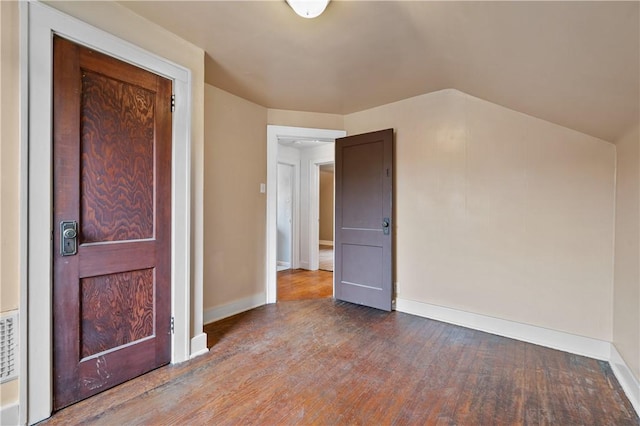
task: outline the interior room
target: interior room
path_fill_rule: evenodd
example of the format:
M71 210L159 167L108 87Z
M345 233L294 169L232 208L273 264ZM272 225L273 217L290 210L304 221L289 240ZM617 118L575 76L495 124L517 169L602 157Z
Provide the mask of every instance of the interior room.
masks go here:
M330 1L320 16L310 19L297 15L287 1L222 1L0 1L0 302L3 373L0 384L0 424L157 423L181 424L289 423L638 424L640 398L640 1L530 2ZM171 126L151 128L167 137L165 166L148 167L170 190L171 202L148 203L164 215L166 262L144 264L152 248L133 253L104 248L123 262L143 261L139 282L164 278L166 300L148 292L149 305L162 305L164 315L123 337L114 333L113 341L125 348L160 337L165 365L118 385L104 384L117 375L107 360L116 355L99 339L122 326L98 327L96 349L76 351L87 369L65 368L56 351L79 340L60 336L69 307L58 288L60 265L80 263L98 244L85 239L82 219L61 217L71 230L55 216L59 200L86 187L53 179L62 167L57 132L80 133L81 124L61 125L56 112L70 105L56 86L59 80L83 88L115 69L90 65L108 57L155 75L130 108L145 108L147 93L168 95L145 112L162 113ZM334 278L345 269L337 260L340 238L338 201L328 206L343 176L327 142L392 128L394 164L385 177L393 181L390 219L392 312L340 301L334 294ZM274 289L278 274L316 273L322 288L313 298L282 300ZM58 373L72 371L83 376L74 383L86 390L72 406L60 402ZM55 49L52 34L71 43L75 81L58 67L69 63ZM96 287L79 265L75 283L82 291ZM110 286L111 262L92 261L92 265ZM128 77L116 84L145 85L152 77ZM100 315L120 310L104 308L117 296L105 296ZM160 235L144 231L141 248ZM311 200L306 189L313 183L319 196ZM333 138L317 139L314 132L331 132ZM71 313L81 337L84 323ZM164 80L171 81L171 96L161 87ZM138 357L123 357L135 370ZM80 165L80 150L69 150Z

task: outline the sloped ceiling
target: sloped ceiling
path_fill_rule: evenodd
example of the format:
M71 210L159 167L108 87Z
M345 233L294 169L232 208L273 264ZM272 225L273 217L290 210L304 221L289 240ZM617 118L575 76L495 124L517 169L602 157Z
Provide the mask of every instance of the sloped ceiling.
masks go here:
M206 82L268 108L346 114L414 96L447 88L454 88L485 100L613 142L640 119L640 2L508 2L332 1L321 17L311 20L297 17L283 0L250 2L244 1L163 1L121 2L128 8L206 50Z

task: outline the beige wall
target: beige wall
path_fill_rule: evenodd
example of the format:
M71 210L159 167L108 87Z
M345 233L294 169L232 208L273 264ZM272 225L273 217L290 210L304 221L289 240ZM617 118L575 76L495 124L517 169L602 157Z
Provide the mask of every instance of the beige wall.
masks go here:
M638 125L616 143L617 159L616 221L613 326L613 342L625 361L636 377L640 380L640 230L640 134Z
M1 99L0 110L0 229L0 312L17 309L19 302L19 263L18 252L12 243L19 240L19 225L18 220L19 208L19 130L18 113L19 79L18 10L18 3L2 1L0 5L0 92Z
M276 125L296 127L318 128L323 129L340 130L344 130L344 119L342 115L321 113L293 111L288 110L268 109L267 123L270 125Z
M333 241L334 202L334 174L332 170L325 170L320 166L320 180L319 203L319 240Z
M205 310L265 292L266 194L260 192L260 183L266 183L266 139L267 109L209 85L205 85L205 158L204 291L204 306Z
M396 274L399 298L438 305L610 341L612 336L613 221L615 149L612 144L481 100L453 90L444 90L345 116L345 129L352 134L392 127L396 129Z
M19 86L18 3L12 2L0 1L0 308L1 312L18 309L19 303L19 252L12 243L19 240L18 206L19 202L19 139L18 106ZM0 385L0 407L18 403L19 384L18 379L10 382Z

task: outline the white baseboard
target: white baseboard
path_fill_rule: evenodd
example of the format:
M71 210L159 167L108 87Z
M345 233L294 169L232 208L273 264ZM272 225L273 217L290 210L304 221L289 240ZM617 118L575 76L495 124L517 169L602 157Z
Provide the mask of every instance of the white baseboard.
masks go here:
M611 344L611 354L609 362L614 373L621 386L635 409L636 413L640 415L640 381L637 379L620 354L614 344Z
M309 262L307 261L300 261L299 268L302 269L309 269Z
M319 244L321 245L334 246L334 241L323 240L319 240Z
M281 266L290 267L290 262L281 261L277 261L277 266Z
M602 360L609 360L611 344L609 342L522 323L492 317L405 299L397 299L396 310L432 319L466 327L547 347Z
M266 303L266 296L264 292L241 299L239 299L230 303L210 308L204 310L204 324L208 324L228 317L263 305Z
M19 417L19 405L17 402L12 404L0 407L0 425L7 426L14 426L20 424Z
M402 312L482 331L575 354L609 362L613 372L638 415L640 415L640 383L626 364L613 344L609 342L526 324L463 311L411 300L398 298L396 302L396 310Z
M207 342L207 337L206 333L200 333L192 338L191 341L190 360L198 356L208 353Z

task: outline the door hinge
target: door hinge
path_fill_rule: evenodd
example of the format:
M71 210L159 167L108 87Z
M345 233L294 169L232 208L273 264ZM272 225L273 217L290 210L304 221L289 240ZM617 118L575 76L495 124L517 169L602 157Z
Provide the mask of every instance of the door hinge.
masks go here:
M170 322L170 326L171 334L174 334L175 332L175 320L173 316L172 315Z
M175 110L175 94L172 94L171 97L171 112L174 112Z

